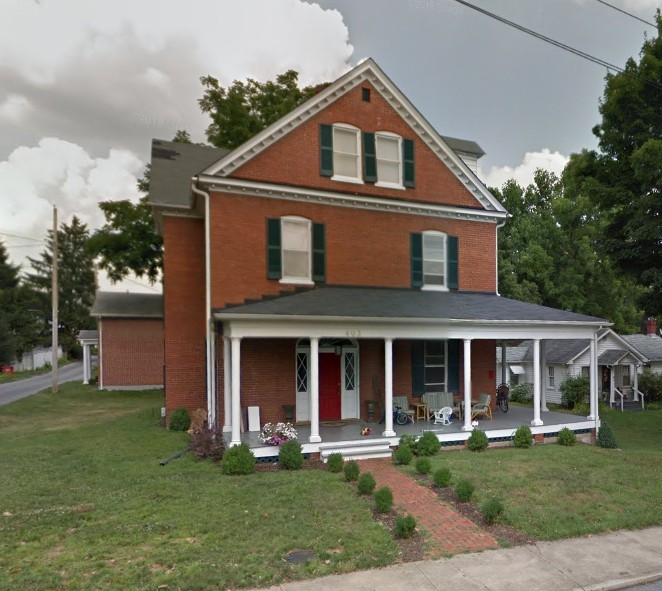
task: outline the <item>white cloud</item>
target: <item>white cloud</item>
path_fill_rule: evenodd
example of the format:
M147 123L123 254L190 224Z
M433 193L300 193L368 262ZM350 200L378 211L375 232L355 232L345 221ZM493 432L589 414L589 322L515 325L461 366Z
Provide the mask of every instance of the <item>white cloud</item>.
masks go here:
M560 175L569 159L569 158L558 152L551 152L548 148L544 148L540 151L536 152L527 152L524 157L523 162L514 167L506 166L500 167L492 166L487 174L483 173L480 169L478 175L486 185L499 188L510 179L514 179L521 186L525 187L532 183L535 171L540 168L554 173Z

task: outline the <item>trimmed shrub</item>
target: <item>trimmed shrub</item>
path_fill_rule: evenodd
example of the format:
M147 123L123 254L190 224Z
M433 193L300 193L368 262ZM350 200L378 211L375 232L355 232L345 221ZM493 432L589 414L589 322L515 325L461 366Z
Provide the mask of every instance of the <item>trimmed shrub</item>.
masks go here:
M484 519L487 523L491 525L495 523L502 514L504 509L503 503L500 499L493 497L488 500L482 505L480 509Z
M222 433L211 429L203 429L203 430L191 436L190 449L200 459L210 458L216 461L222 460L225 450L225 446Z
M564 428L559 431L557 438L557 444L564 446L571 446L575 445L576 441L576 436L574 432L565 426Z
M648 368L643 371L643 372L638 379L639 390L645 394L645 403L656 402L662 401L662 374L653 372Z
M589 392L589 377L573 376L567 376L562 382L559 387L562 394L561 399L562 406L568 409L573 409L578 404L585 402Z
M533 442L533 436L530 427L527 425L521 425L516 431L513 440L513 446L519 448L528 448L532 446Z
M485 450L488 446L488 439L486 434L482 431L474 429L472 433L469 437L467 441L467 446L470 451L481 451Z
M393 503L393 493L389 487L385 486L377 490L374 494L376 510L381 513L386 513L390 511L392 507Z
M395 524L395 533L396 537L403 538L407 538L411 536L414 532L417 524L416 520L413 516L408 514L404 516L397 516Z
M346 481L351 482L358 480L360 471L360 468L358 464L355 460L350 460L344 464L343 470Z
M407 445L402 445L397 448L394 454L394 463L400 465L408 465L412 460L414 455L412 449Z
M529 383L523 383L512 387L510 391L510 400L513 402L523 403L530 402L533 396L533 384Z
M439 467L433 474L433 481L436 487L443 488L449 486L451 481L451 470L447 467Z
M408 446L413 452L416 448L416 444L417 438L414 434L401 435L399 442L399 446Z
M246 475L254 472L256 463L256 459L253 453L247 444L243 443L229 448L224 454L221 466L223 473L227 475Z
M471 499L475 489L475 486L469 481L465 479L460 479L455 487L455 493L458 501L463 502L469 502Z
M599 429L597 438L596 442L598 446L609 449L614 449L618 447L614 434L611 428L608 423L602 421Z
M190 428L191 420L190 413L185 407L181 407L174 410L171 414L169 424L169 430L174 431L186 431Z
M341 453L336 452L329 455L327 463L328 472L337 473L342 472L344 464L344 460Z
M280 445L278 463L280 468L287 470L299 470L303 466L304 460L301 444L295 439L286 442Z
M376 485L376 481L370 472L365 472L360 475L357 483L357 487L359 494L366 495L372 494L373 491Z
M431 456L438 452L440 448L440 442L435 434L431 431L427 431L416 441L416 454L422 456Z
M415 463L415 467L418 473L423 474L429 474L431 470L432 466L431 461L428 457L418 457Z

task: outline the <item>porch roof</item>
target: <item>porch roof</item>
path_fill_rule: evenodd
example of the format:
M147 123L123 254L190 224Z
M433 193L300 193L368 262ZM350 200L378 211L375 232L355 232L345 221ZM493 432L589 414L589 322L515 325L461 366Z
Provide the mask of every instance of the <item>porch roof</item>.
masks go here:
M629 351L618 349L608 349L601 354L598 359L598 365L614 365L619 364L619 362L629 355ZM631 358L634 359L634 357L630 355Z

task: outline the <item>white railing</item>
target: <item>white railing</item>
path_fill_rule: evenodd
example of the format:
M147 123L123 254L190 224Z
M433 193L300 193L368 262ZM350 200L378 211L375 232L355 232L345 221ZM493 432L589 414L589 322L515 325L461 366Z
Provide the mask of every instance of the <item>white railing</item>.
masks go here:
M620 396L620 402L621 412L624 412L624 402L623 404L624 398L624 394L621 392L616 388L614 388L614 392Z
M643 411L644 409L644 393L639 390L635 388L633 388L633 392L637 395L638 395L641 401L641 407Z

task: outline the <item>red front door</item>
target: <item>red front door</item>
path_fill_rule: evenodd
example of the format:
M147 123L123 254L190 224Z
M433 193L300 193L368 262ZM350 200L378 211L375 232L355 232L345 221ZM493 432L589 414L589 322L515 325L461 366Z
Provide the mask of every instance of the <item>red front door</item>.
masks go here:
M337 356L333 353L319 353L319 415L321 420L336 420L341 418L341 396L340 373L340 361L341 357Z

